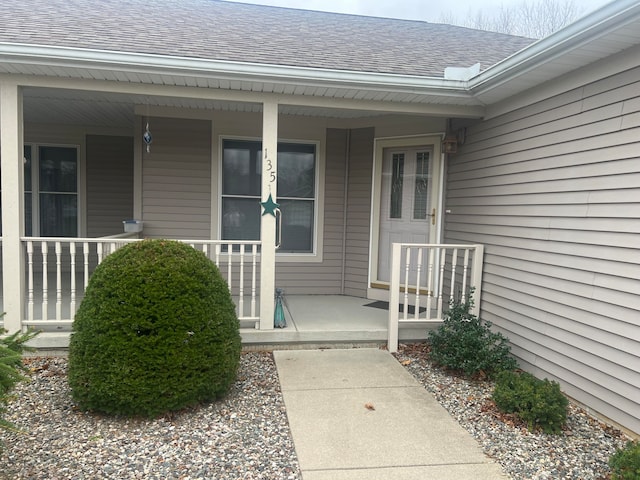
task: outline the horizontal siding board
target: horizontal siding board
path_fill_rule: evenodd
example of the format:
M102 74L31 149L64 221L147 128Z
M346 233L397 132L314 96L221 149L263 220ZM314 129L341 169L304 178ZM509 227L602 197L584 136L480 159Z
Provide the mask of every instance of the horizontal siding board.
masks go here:
M122 221L133 218L133 141L132 137L97 135L87 135L86 140L86 174L87 236L92 237L104 236L122 233L123 229Z
M587 85L581 85L577 75L574 89L537 103L519 108L469 127L466 142L449 160L446 189L444 239L451 243L483 243L485 247L481 315L510 337L513 351L526 369L557 379L571 396L640 434L640 250L637 237L640 232L640 174L638 168L640 145L640 67ZM607 72L606 60L601 71Z
M211 127L210 121L163 118L153 118L148 121L154 134L154 141L150 153L143 154L143 215L145 236L187 239L209 239L211 235Z
M594 136L565 141L557 144L549 145L540 140L533 143L531 148L525 149L510 144L492 147L472 154L461 153L452 166L451 172L455 173L465 167L461 162L468 163L480 160L483 162L466 166L472 166L474 170L480 170L486 165L498 165L502 163L508 164L541 158L560 158L564 155L583 155L599 150L604 150L613 145L634 144L639 135L640 129L636 128L622 130L618 129L606 134L602 133ZM634 153L630 153L628 157L633 157Z

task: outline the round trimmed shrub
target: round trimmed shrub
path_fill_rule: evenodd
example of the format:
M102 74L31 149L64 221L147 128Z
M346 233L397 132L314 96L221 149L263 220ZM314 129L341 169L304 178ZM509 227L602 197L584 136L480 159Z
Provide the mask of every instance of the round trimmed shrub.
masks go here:
M126 245L104 259L92 276L74 321L69 351L69 382L74 400L80 409L100 411L110 414L153 417L159 414L214 400L224 395L235 380L241 349L238 321L228 287L217 268L204 254L181 242L165 240L146 240Z

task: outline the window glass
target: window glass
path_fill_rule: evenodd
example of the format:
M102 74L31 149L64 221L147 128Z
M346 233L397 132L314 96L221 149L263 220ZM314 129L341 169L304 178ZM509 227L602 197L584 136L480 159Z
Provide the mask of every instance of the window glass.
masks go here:
M64 147L39 147L40 186L39 187L41 192L66 192L75 193L77 190L77 168L76 149Z
M229 195L250 195L259 197L261 190L261 146L260 142L224 141L223 164L223 191Z
M41 193L40 197L40 236L71 237L77 236L77 195Z
M413 218L417 220L423 220L427 218L429 177L429 152L418 152L416 155L416 166L414 204Z
M279 143L278 148L278 170L277 199L282 215L282 230L280 252L297 253L313 253L315 203L316 145L285 143ZM258 240L260 236L260 221L262 209L260 203L261 195L262 149L261 142L249 141L225 140L223 144L222 175L222 240Z
M400 153L401 154L393 154L392 159L392 178L390 204L390 218L402 218L403 183L404 179L404 154Z

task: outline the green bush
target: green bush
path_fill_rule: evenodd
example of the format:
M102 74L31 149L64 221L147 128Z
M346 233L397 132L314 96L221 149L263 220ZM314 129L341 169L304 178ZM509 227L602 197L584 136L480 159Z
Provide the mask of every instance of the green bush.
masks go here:
M627 443L626 447L615 452L609 460L609 466L611 467L612 473L611 480L640 480L640 442L636 441L631 441Z
M38 333L34 331L24 332L17 331L11 335L0 338L0 429L12 430L16 428L2 417L6 412L6 407L10 399L10 393L18 382L24 379L22 373L25 369L22 360L22 352L32 350L24 344ZM0 330L0 335L7 332L4 330ZM0 452L3 446L0 442Z
M235 380L241 349L238 321L228 287L215 265L202 253L180 242L164 240L145 240L126 245L107 257L94 271L74 321L69 351L69 382L74 400L80 408L120 415L138 415L150 417L216 399L224 395Z
M493 395L493 399L500 410L506 413L515 413L526 423L531 431L540 429L545 433L553 434L560 433L566 421L568 401L561 391L558 383L547 379L541 380L526 372L505 371L498 374Z
M464 303L459 301L452 302L442 325L430 332L428 336L431 348L430 357L437 364L449 369L462 371L466 376L485 375L492 378L497 372L504 370L511 370L517 367L517 363L510 353L510 349L507 338L498 332L491 331L491 322L484 322L470 312L473 305L473 289Z

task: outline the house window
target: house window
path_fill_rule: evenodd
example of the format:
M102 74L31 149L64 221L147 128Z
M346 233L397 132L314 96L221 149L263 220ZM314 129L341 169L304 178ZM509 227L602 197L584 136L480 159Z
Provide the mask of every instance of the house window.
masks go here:
M78 171L77 148L73 147L47 146L33 147L27 144L24 149L25 162L24 179L25 203L25 232L27 236L75 237L78 233Z
M316 205L316 148L315 144L278 143L278 165L277 198L282 214L282 228L280 253L312 253L314 246L314 224ZM222 178L222 240L256 240L260 239L262 151L261 141L224 140L223 145Z

